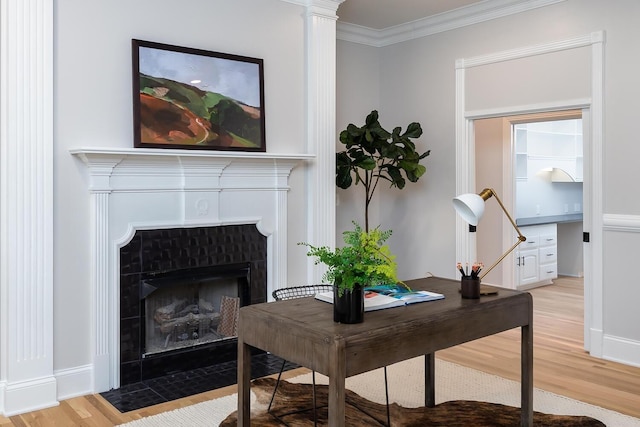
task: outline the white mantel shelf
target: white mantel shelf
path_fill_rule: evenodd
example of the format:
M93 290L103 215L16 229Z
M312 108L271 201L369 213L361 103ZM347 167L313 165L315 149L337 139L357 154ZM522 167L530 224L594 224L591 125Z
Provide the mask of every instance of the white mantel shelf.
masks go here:
M313 160L315 156L311 154L297 154L200 150L83 147L70 150L70 153L84 162L90 173L90 191L141 191L210 190L249 189L269 188L278 189L288 188L287 182L290 171L303 161Z
M200 150L160 149L134 148L112 148L90 147L82 147L69 150L71 154L87 159L105 157L120 157L124 158L163 157L186 158L210 158L233 159L294 160L306 160L313 159L315 155L309 154L274 153L229 151Z

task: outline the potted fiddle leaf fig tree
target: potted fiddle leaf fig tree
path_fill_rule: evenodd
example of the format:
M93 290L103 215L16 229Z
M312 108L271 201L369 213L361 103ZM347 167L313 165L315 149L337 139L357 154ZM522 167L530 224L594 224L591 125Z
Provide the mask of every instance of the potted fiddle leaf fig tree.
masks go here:
M398 283L396 261L385 242L392 234L391 230L383 231L377 227L368 232L363 230L360 225L354 222L355 229L343 233L345 246L334 249L325 246L317 247L304 242L299 244L310 247L306 255L316 257L316 264L325 264L327 269L323 277L324 281L334 284L334 321L342 323L359 323L363 321L364 314L364 287L382 284Z
M430 151L418 153L412 139L422 136L422 129L419 123L411 122L404 133L399 126L389 132L381 127L378 112L374 109L366 118L364 125L360 127L350 124L340 135L340 140L345 146L345 150L336 154L336 183L339 188L347 189L353 184L363 183L365 194L365 225L364 230L354 221L355 230L343 232L345 246L333 250L327 247L316 247L306 243L300 243L309 247L307 255L316 257L316 264L324 264L328 267L322 279L334 285L334 320L343 323L358 323L363 321L364 303L364 287L382 284L404 284L397 279L397 265L393 256L385 242L392 235L392 230L382 231L378 227L369 230L369 206L380 180L388 181L390 186L403 189L407 180L414 183L427 171L420 161L429 155Z
M365 195L365 231L369 231L369 206L380 180L387 181L391 187L395 187L401 190L405 187L406 181L415 182L426 173L426 167L419 162L430 154L430 150L423 153L418 152L412 138L419 138L423 132L420 124L416 122L409 123L405 132L399 127L395 127L392 132L385 130L380 124L378 111L374 110L366 117L364 126L359 127L350 123L347 128L340 133L340 140L345 146L345 150L336 154L336 184L339 188L348 189L355 181L355 185L363 184Z

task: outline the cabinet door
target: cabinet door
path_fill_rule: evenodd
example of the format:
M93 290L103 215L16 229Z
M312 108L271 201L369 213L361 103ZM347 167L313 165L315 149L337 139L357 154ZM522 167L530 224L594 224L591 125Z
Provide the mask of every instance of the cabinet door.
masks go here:
M523 250L518 252L516 260L518 275L518 285L526 285L535 283L539 281L539 274L538 249L531 249L529 250Z

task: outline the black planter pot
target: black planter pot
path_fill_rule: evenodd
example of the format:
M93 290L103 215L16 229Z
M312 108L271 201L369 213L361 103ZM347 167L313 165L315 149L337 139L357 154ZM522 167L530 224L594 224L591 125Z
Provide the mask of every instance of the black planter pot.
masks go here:
M334 289L334 321L339 323L352 324L364 322L364 288L361 286L357 286L352 290L344 290L340 297L339 293L337 285Z

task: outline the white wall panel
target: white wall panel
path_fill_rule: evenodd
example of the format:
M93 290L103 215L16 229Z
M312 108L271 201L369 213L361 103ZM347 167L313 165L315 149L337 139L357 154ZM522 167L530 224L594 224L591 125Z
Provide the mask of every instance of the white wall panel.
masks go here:
M466 69L466 103L467 111L486 110L507 106L530 105L573 99L586 98L590 97L590 73L585 71L590 69L590 48L582 47L483 65Z

